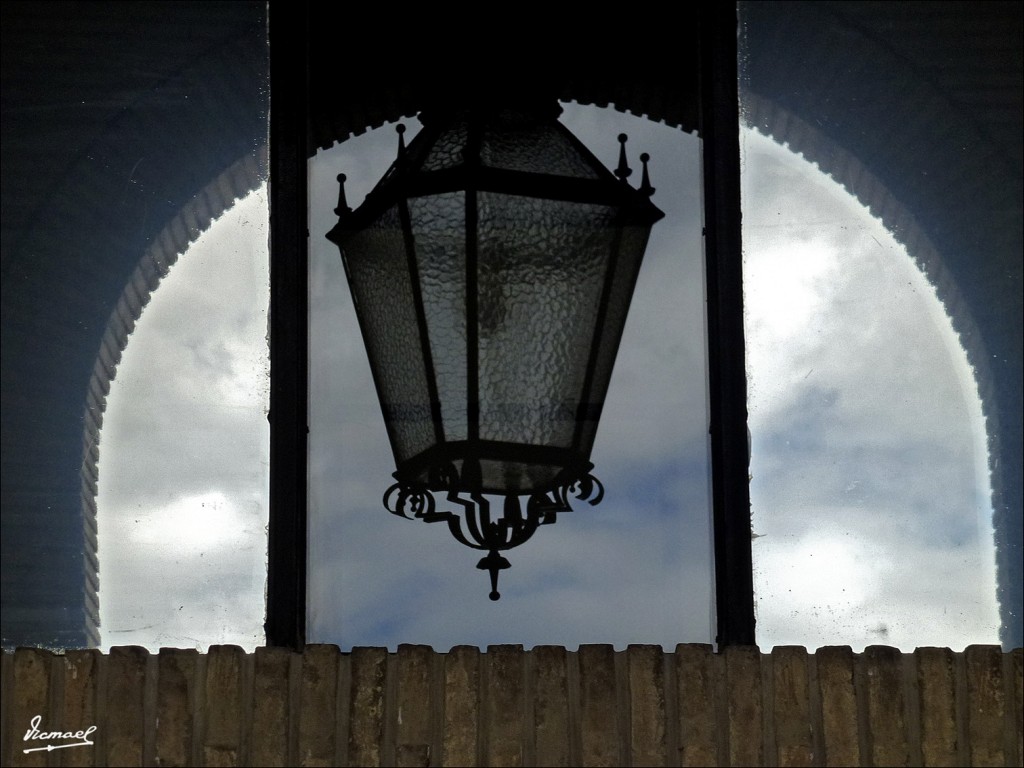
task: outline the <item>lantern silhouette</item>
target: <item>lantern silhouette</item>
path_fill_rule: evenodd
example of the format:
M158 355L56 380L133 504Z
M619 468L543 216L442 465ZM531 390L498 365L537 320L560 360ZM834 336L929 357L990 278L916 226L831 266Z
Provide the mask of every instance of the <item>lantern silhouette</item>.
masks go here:
M327 236L340 248L396 465L395 482L384 494L384 504L393 514L447 524L457 541L488 553L477 565L491 574L491 599L498 600L497 577L510 563L501 553L528 540L540 525L553 523L574 497L597 504L604 490L591 473L590 454L633 291L651 227L663 214L653 204L645 154L640 189L629 186L624 135L620 135L620 161L614 175L557 120L561 107L522 100L513 104L442 108L420 115L423 128L407 146L400 125L398 158L356 211L347 208L342 175L337 224Z

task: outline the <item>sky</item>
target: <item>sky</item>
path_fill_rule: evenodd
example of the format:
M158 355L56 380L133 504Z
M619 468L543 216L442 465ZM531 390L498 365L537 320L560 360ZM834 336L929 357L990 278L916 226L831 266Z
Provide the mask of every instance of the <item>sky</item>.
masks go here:
M607 494L597 507L582 502L508 555L513 567L501 574L502 600L491 603L486 575L474 567L481 554L456 542L444 527L390 516L380 502L395 469L336 247L322 236L335 223L336 173L346 173L349 204L355 207L395 155L395 129L386 127L322 152L310 162L311 336L309 640L342 646L424 643L444 652L454 645L632 643L712 642L713 619L698 140L677 130L614 112L566 105L562 120L611 168L617 161L617 133L626 131L631 162L649 151L655 202L667 215L653 230L591 460ZM889 644L904 648L998 641L985 427L972 372L935 293L904 251L864 209L805 160L749 130L743 135L745 284L756 604L760 647ZM267 475L266 200L262 192L240 203L179 259L138 322L111 388L100 447L100 596L102 645L205 647L212 643L262 644Z

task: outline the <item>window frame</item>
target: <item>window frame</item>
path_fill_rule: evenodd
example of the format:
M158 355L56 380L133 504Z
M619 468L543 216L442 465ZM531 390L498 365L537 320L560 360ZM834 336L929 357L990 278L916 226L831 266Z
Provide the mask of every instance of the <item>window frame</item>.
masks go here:
M271 82L272 105L270 122L271 290L270 489L266 645L301 649L306 641L308 348L307 158L313 147L307 110L310 97L317 97L310 85L309 10L302 4L283 13L270 8ZM698 60L698 129L703 141L703 161L711 482L717 635L717 646L755 645L751 540L742 285L737 47L737 6L701 4L697 12ZM286 55L274 56L275 41L288 41Z

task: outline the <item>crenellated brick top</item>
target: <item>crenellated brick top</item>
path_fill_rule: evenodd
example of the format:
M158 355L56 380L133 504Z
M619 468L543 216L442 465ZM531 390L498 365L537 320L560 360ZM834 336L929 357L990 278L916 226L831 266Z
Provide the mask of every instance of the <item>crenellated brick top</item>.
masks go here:
M155 655L137 646L59 654L28 648L2 654L2 761L4 765L562 765L783 765L1021 765L1022 755L1022 650L1006 652L995 646L971 646L960 654L944 648L921 648L911 653L876 645L857 655L848 647L825 647L812 654L799 647L778 647L766 654L755 648L731 648L717 654L707 645L680 645L668 653L659 646L581 646L577 652L546 645L525 652L520 646L458 647L440 654L425 646L403 645L395 654L379 648L357 648L344 654L335 646L318 645L301 652L262 647L250 654L234 646L213 646L208 651L163 649ZM89 745L72 746L90 726Z

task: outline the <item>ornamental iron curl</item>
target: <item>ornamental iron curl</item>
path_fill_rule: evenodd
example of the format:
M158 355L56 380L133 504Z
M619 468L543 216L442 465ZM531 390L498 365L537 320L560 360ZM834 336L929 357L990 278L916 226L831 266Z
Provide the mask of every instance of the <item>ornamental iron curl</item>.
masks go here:
M384 507L393 514L409 519L421 519L433 513L435 503L432 494L424 487L399 482L392 485L386 490L382 500Z
M557 513L573 511L569 501L570 495L596 506L604 497L604 486L591 474L570 478L558 478L562 482L547 492L534 492L528 497L525 514L518 494L504 494L501 515L493 515L491 502L484 493L461 490L457 470L450 464L431 471L432 478L445 478L442 487L431 489L424 485L400 481L389 487L383 497L384 507L392 513L407 519L419 519L428 522L446 522L454 538L468 547L489 552L476 566L490 573L491 587L490 600L500 600L497 584L499 571L512 567L509 561L499 553L525 543L533 536L539 526L556 523ZM433 491L446 491L447 500L461 509L457 511L437 511Z

